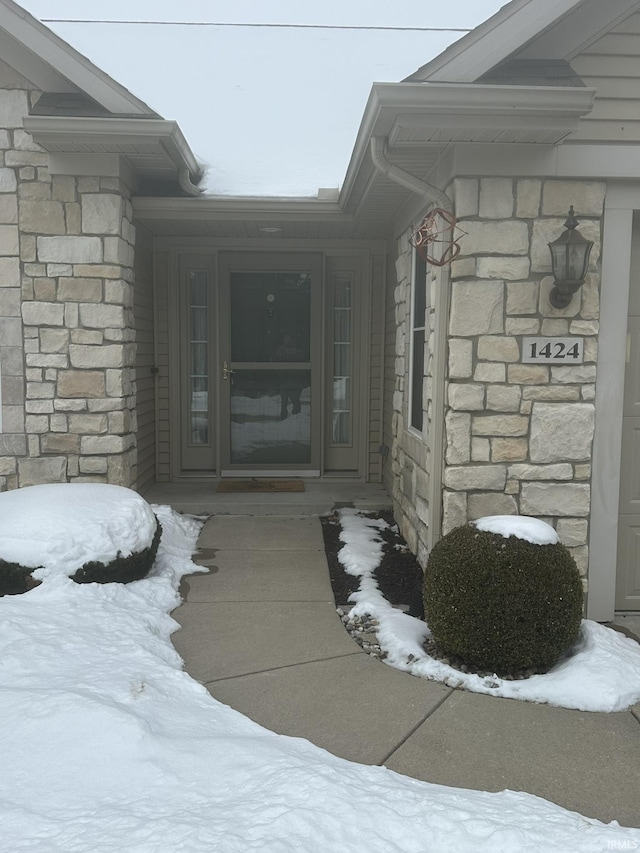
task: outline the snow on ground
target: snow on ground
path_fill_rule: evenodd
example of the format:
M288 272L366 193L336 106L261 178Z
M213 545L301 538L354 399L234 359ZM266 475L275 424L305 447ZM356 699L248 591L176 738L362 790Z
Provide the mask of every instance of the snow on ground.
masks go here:
M640 701L640 645L622 634L590 620L583 620L579 640L571 652L547 673L516 681L504 680L495 675L488 677L464 673L429 656L422 646L430 634L427 624L391 606L379 591L372 573L382 558L382 545L375 531L387 525L384 521L368 518L356 510L340 510L341 538L345 544L338 557L347 572L360 577L360 589L349 597L355 604L351 611L353 615L369 614L378 620L377 641L386 653L385 663L414 675L484 694L550 704L578 710L610 712L623 710ZM541 521L520 516L492 516L481 520L476 526L507 536L514 535L539 544L557 541L557 534L550 526Z
M640 846L640 831L601 823L532 796L508 791L496 794L442 787L407 778L380 767L366 767L339 759L301 739L282 737L266 730L218 702L182 670L181 661L168 638L178 625L167 613L180 602L176 590L181 575L202 570L190 562L199 528L197 520L178 516L166 507L153 507L163 526L162 542L150 577L127 585L75 584L62 573L47 576L41 585L25 594L0 598L0 756L0 820L3 850L20 853L347 853L363 849L370 853L529 853L596 853L609 849L634 849Z

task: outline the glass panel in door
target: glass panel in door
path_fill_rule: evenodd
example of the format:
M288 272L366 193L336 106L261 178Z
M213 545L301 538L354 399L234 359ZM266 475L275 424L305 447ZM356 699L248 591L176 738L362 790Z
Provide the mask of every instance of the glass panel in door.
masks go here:
M312 322L314 294L311 269L230 271L228 276L230 317L229 361L227 367L230 412L229 461L231 465L254 469L309 469L314 463L312 385L312 357L313 345Z
M243 370L235 368L231 393L231 463L257 466L265 464L272 466L309 465L311 461L311 427L310 370Z

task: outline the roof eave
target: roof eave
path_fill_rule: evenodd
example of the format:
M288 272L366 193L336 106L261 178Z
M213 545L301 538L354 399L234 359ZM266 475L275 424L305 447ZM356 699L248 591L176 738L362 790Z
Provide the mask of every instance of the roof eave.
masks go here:
M88 152L104 153L111 143L116 146L120 143L145 143L160 146L177 170L186 169L195 183L203 177L203 169L192 152L178 124L174 121L151 118L117 118L41 116L28 116L24 122L25 129L41 147L48 151L66 151L73 153L77 144L82 143Z
M439 132L439 138L446 141L447 121L452 127L466 127L469 132L465 141L474 142L473 133L481 134L484 129L521 129L531 137L522 141L535 141L541 127L552 128L557 142L577 128L580 119L592 110L596 90L580 87L537 87L449 84L402 83L397 84L375 84L368 100L340 196L340 202L344 210L352 210L359 202L352 197L362 168L372 168L369 150L372 137L393 137L398 126L421 128L431 126Z

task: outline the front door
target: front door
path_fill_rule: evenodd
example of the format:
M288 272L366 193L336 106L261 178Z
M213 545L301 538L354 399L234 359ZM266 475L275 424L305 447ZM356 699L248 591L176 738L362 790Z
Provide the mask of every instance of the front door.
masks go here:
M319 255L239 254L224 253L220 255L221 318L225 318L220 331L221 447L221 473L251 473L264 476L296 471L312 476L320 473L321 409L322 267Z

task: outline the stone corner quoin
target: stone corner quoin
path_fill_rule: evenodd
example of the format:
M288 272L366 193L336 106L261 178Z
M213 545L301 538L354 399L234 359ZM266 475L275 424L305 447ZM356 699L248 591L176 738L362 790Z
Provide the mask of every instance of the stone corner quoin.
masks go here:
M0 170L0 368L3 384L0 441L0 490L42 483L67 482L105 482L134 487L136 478L135 339L133 308L134 251L135 237L129 188L117 177L50 175L48 155L22 130L23 120L39 93L30 89L0 89L0 152L4 160Z

